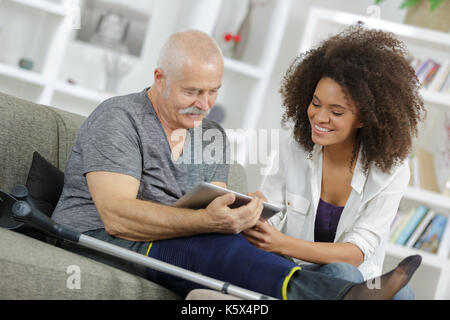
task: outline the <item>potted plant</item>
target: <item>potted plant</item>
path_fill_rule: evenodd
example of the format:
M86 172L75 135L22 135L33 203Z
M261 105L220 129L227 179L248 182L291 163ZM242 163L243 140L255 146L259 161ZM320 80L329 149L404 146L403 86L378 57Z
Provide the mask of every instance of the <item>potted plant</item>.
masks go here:
M447 32L450 32L450 0L404 0L401 5L400 9L407 9L407 14L405 18L404 23L426 28ZM375 0L375 4L379 4L385 0Z

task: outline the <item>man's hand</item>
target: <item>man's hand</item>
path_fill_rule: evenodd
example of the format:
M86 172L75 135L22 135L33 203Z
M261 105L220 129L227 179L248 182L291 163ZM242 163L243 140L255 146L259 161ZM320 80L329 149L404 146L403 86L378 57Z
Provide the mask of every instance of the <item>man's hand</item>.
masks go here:
M210 203L204 211L207 216L207 223L212 230L217 230L214 232L229 233L239 233L243 230L253 227L257 222L263 209L262 200L256 197L248 204L234 209L227 207L235 201L235 196L232 192L228 194L218 197Z

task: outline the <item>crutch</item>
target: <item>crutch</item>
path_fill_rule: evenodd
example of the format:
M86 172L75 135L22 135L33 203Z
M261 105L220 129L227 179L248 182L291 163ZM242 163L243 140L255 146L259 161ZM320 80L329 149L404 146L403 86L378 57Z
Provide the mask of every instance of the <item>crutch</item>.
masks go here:
M18 199L12 206L12 216L15 221L28 224L56 238L66 240L79 245L145 266L201 285L205 287L238 297L243 299L254 300L259 300L276 299L262 294L236 286L230 284L230 283L218 280L170 264L123 248L97 239L83 234L69 227L56 223L40 211L37 208L33 203L25 187L23 187L24 192L20 195L15 194L14 199Z

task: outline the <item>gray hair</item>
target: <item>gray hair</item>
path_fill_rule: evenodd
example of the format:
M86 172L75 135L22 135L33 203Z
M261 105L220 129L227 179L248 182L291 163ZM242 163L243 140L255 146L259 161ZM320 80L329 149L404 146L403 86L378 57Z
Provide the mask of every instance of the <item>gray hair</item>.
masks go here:
M196 30L184 30L172 34L163 46L160 51L156 66L161 69L164 73L168 82L170 82L170 78L180 75L183 67L187 62L193 59L199 59L208 62L215 62L219 57L223 62L223 57L222 52L216 41L204 32Z

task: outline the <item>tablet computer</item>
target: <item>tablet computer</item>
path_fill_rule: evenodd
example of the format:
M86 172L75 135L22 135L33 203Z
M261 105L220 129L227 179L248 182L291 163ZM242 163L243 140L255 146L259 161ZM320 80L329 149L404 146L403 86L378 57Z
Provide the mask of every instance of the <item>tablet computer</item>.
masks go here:
M224 195L228 193L233 193L236 195L234 203L228 206L231 208L236 208L249 203L252 199L252 197L227 189L205 182L203 182L188 192L181 198L174 203L173 206L181 208L202 209L207 207L211 201L213 201L216 197ZM263 210L261 214L261 218L268 219L277 213L281 211L281 209L269 203L263 202Z

